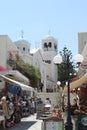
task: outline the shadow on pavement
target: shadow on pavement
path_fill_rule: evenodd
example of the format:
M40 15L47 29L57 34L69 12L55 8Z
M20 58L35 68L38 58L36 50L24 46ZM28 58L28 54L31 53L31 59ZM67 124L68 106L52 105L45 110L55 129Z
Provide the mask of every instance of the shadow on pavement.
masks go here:
M23 121L19 123L10 128L7 128L7 130L28 130L28 128L35 124L37 121Z

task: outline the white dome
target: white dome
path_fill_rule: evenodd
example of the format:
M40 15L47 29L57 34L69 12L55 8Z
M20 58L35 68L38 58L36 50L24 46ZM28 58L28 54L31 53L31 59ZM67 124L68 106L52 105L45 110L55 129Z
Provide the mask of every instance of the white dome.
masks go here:
M19 39L21 40L15 41L15 43L21 43L26 44L26 43L30 44L27 40L23 39Z
M52 39L56 39L55 40L57 39L53 37L54 36L48 35L44 38L43 37L43 41L45 39L50 39L48 40Z

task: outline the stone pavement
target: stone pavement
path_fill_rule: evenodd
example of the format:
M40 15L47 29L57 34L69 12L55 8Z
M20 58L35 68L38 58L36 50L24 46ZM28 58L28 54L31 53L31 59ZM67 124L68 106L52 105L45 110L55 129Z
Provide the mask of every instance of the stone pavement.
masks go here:
M36 115L32 115L28 118L26 118L26 120L31 121L36 121L35 125L34 123L29 129L26 130L43 130L42 127L42 123L43 121L42 120L38 120L36 119ZM62 114L64 121L64 125L66 123L67 115L67 113L65 112L63 113ZM77 130L75 123L75 118L72 117L73 129L73 130ZM65 130L65 129L64 128L64 130Z
M28 122L26 121L30 122L34 122L35 123L31 125L27 130L44 130L42 129L43 121L41 120L36 119L36 114L30 116L29 117L25 118L22 119L22 122ZM67 113L63 112L65 113L62 113L62 116L64 120L64 125L66 123ZM73 128L73 130L77 130L75 127L75 120L76 119L72 118ZM65 129L64 128L64 130L65 130Z
M35 123L30 127L28 127L30 128L26 130L42 130L42 122L44 121L36 119L36 114L32 115L28 116L30 117L24 118L21 120L26 122L27 121L35 121Z
M18 123L12 127L6 129L9 130L42 130L42 122L44 121L36 119L36 114L32 115L31 115L27 117L22 118L20 123ZM2 130L1 128L0 130Z
M42 129L43 121L41 120L37 120L36 118L36 114L34 115L29 116L31 117L26 118L26 120L24 118L24 121L27 121L27 120L30 121L36 121L36 123L35 123L28 129L26 130L44 130ZM66 123L67 113L65 111L63 114L62 112L62 116L64 120L64 125ZM75 126L75 118L72 117L73 129L73 130L77 130L77 128ZM64 130L65 130L65 129L64 128Z
M12 127L7 129L8 130L43 130L42 125L43 127L43 120L40 120L36 119L36 114L32 115L31 115L27 117L22 118L21 122ZM67 117L66 113L62 113L63 118L64 120L64 124L66 121L66 117ZM75 122L72 118L73 128L73 130L77 130L75 127ZM1 130L1 129L0 128L0 130ZM65 129L64 128L64 130L65 130Z

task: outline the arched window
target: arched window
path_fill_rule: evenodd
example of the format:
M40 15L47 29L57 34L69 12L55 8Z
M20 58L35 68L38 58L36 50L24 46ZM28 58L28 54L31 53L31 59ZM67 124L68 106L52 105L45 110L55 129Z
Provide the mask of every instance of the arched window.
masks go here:
M23 47L23 51L25 51L25 47Z
M47 48L48 47L46 41L44 44L44 48Z
M48 44L48 45L51 49L52 44L50 41Z
M55 51L57 48L57 46L58 45L54 44Z

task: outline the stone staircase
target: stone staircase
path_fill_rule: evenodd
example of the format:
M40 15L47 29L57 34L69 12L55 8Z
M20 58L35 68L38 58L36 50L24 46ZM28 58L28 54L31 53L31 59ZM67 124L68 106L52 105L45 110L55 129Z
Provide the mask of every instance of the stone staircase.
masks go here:
M51 93L42 92L38 92L37 95L38 98L41 98L44 103L47 97L48 98L51 100L51 103L54 107L56 105L61 106L62 98L62 94L57 92ZM73 99L77 96L74 94L70 94L70 101L72 105L73 103ZM64 104L67 105L67 95L65 95L64 98Z
M53 93L39 92L37 93L37 97L42 99L43 102L45 102L46 98L49 98L51 101L51 103L54 107L56 105L60 106L61 100L62 99L61 94L57 92Z

